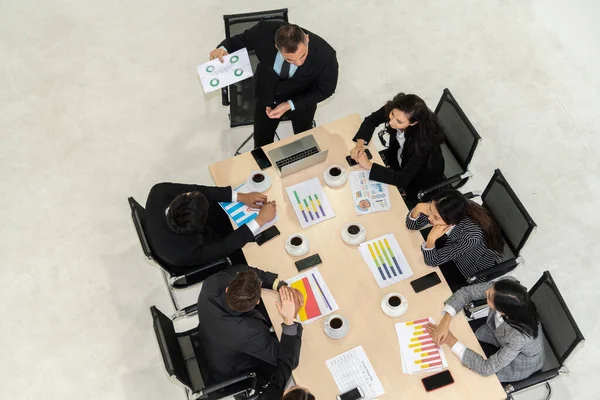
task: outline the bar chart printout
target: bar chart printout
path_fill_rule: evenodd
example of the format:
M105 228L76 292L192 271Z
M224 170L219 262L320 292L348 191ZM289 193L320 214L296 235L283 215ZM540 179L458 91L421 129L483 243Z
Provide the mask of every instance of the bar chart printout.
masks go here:
M316 177L315 178L302 182L292 186L286 187L286 191L302 228L305 228L326 220L333 218L335 214L325 194L322 186Z
M290 287L297 289L302 293L304 299L304 303L300 309L297 317L302 324L306 324L338 310L339 308L331 292L325 282L317 267L316 267L287 280Z
M421 372L428 372L437 371L447 367L448 365L442 348L437 348L431 336L425 329L425 325L430 322L434 323L433 318L429 317L410 321L400 322L395 325L398 338L402 362L402 369L405 374L415 374Z
M376 280L380 288L383 288L408 278L414 275L400 247L393 234L388 234L363 243L358 247L364 260L367 264Z
M219 202L219 204L232 220L237 228L255 219L260 211L260 209L251 208L240 202ZM249 193L250 191L247 187L246 183L244 182L232 190L241 193ZM274 225L278 220L278 214L273 220L260 227L257 234Z

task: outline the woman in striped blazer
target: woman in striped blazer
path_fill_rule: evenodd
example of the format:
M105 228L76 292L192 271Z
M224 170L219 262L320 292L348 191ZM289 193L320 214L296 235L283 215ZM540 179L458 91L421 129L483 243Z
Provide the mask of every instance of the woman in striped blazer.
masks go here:
M407 228L413 230L419 230L423 228L429 223L433 226L422 248L425 263L430 266L439 266L453 291L463 286L466 278L495 265L499 260L504 244L501 230L486 210L481 206L468 200L456 189L436 193L430 203L418 203L407 216L406 221Z

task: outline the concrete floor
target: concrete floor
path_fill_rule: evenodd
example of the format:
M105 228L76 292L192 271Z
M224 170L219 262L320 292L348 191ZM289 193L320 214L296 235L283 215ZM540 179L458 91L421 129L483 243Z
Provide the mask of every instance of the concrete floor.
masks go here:
M599 2L592 0L385 1L368 8L365 1L311 0L289 4L272 1L220 2L215 0L78 2L66 0L0 0L0 115L1 221L0 312L3 316L0 379L3 399L182 399L182 391L168 381L161 365L147 308L154 304L169 312L169 302L158 272L145 265L132 225L126 200L131 194L143 203L150 187L160 181L212 183L206 165L230 156L251 128L230 129L218 93L204 96L195 69L223 37L222 14L289 7L291 20L325 37L338 51L340 76L336 95L319 107L316 118L319 125L358 111L363 117L399 91L418 93L433 109L444 87L450 88L484 139L471 166L475 175L467 189L483 188L495 168L500 167L540 227L523 252L527 261L515 274L527 285L533 284L545 269L552 272L588 343L570 362L571 375L554 382L555 399L598 399L593 383L598 377L598 318L590 318L600 299L596 261L600 256L598 213L600 157L600 93ZM518 398L540 399L540 390ZM184 295L184 301L194 301L198 290ZM283 124L279 133L291 135L291 126Z

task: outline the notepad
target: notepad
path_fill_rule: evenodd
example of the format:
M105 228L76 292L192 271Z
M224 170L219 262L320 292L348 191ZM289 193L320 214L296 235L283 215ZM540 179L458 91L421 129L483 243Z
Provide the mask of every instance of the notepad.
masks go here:
M363 391L366 399L373 399L384 394L385 391L362 346L359 346L326 361L327 366L337 386L340 393L344 393L359 386Z

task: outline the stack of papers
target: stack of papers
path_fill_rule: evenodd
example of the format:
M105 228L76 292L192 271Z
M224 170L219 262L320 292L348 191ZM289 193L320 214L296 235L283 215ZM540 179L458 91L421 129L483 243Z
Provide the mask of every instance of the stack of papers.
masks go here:
M237 228L253 220L258 216L260 209L249 207L240 202L219 202L219 204L232 220ZM275 218L261 226L257 233L262 232L275 224L278 220L278 214L276 214ZM251 193L245 182L235 188L232 190L241 193Z
M374 399L379 396L383 395L385 391L368 358L362 346L359 346L355 348L326 361L326 364L332 375L340 393L344 393L353 389L359 386L363 391L366 399Z
M415 374L421 372L429 372L438 371L448 366L443 350L435 345L431 336L424 328L427 323L434 323L433 318L429 317L412 321L402 322L395 324L399 342L402 362L402 369L405 374Z

